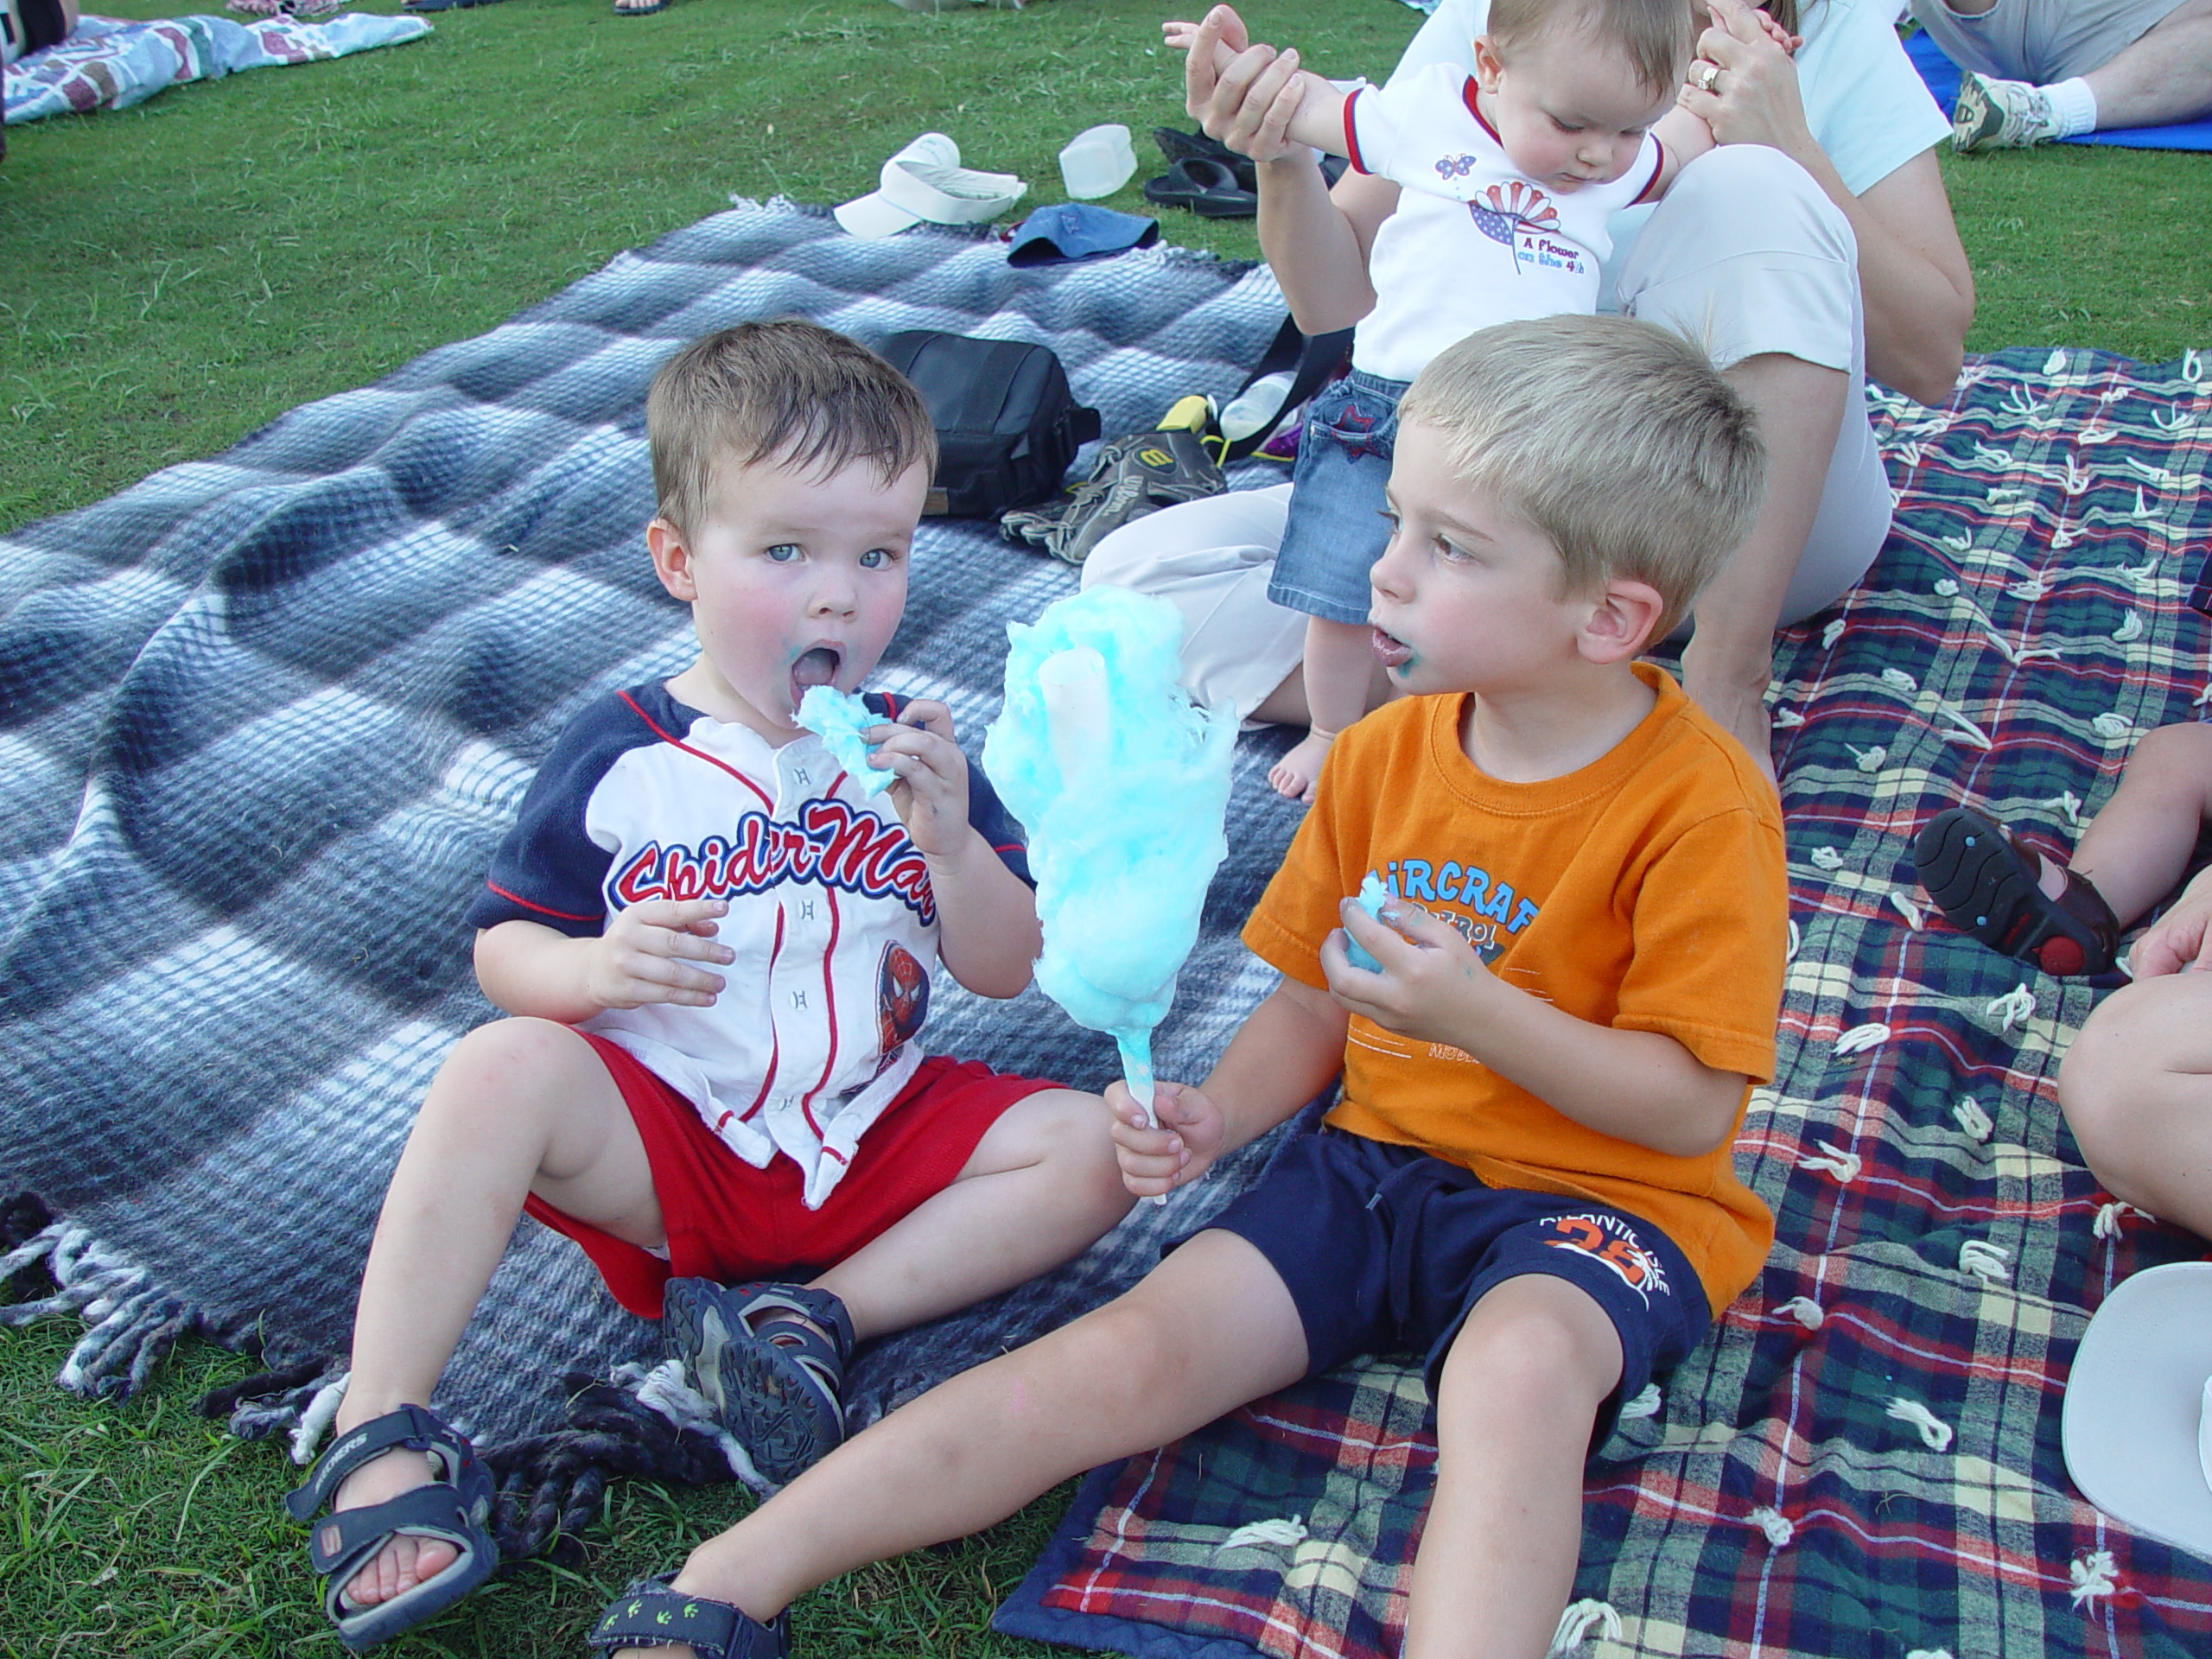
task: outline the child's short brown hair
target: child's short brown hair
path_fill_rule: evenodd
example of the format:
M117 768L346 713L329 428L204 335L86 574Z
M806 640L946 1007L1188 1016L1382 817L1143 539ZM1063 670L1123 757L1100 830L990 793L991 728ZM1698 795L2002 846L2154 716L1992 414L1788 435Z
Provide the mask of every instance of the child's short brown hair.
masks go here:
M1580 28L1594 39L1611 44L1623 53L1642 86L1656 98L1669 96L1681 81L1693 49L1695 31L1688 0L1492 0L1484 29L1503 60L1517 45L1529 43L1553 30Z
M1421 371L1400 404L1401 423L1426 424L1445 435L1451 467L1462 483L1491 495L1543 531L1561 555L1565 592L1587 593L1618 577L1648 582L1666 604L1652 638L1669 631L1750 528L1763 495L1765 459L1754 411L1694 345L1656 326L1613 315L1567 315L1492 326L1452 345Z
M716 467L730 460L743 467L773 458L790 467L830 474L866 461L887 485L917 465L933 471L938 442L930 414L912 384L875 353L849 338L804 321L745 323L703 337L676 353L658 372L647 396L646 417L659 515L687 533L693 532L708 508Z

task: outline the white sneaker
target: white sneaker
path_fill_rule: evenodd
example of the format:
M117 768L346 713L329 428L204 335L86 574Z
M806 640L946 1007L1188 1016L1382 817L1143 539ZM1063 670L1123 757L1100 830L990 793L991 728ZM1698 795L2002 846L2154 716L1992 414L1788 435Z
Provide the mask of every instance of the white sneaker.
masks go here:
M2030 83L1986 78L1968 71L1962 75L1953 116L1952 149L1961 153L1986 148L2028 148L2061 137L2062 126L2045 92Z

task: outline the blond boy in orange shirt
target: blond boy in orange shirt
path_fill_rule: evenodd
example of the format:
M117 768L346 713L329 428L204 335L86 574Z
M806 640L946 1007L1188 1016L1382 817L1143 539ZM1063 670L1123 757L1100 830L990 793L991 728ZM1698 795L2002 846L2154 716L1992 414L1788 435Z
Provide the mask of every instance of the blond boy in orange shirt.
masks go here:
M1372 576L1376 652L1405 696L1347 730L1325 761L1316 804L1244 932L1247 944L1284 974L1200 1087L1161 1084L1156 1129L1117 1085L1109 1096L1126 1185L1143 1196L1186 1184L1343 1077L1327 1130L1290 1144L1264 1178L1116 1303L929 1393L842 1446L663 1580L635 1584L592 1635L597 1648L735 1659L788 1652L787 1604L853 1567L988 1526L1080 1470L1168 1442L1225 1412L1368 1351L1424 1353L1440 1440L1436 1488L1413 1572L1404 1655L1543 1656L1570 1591L1580 1548L1582 1465L1626 1400L1684 1356L1760 1267L1773 1224L1730 1161L1751 1083L1770 1077L1784 960L1786 887L1777 801L1751 756L1637 652L1672 626L1751 520L1764 461L1750 410L1691 346L1646 324L1577 315L1488 328L1439 355L1408 392L1389 495L1394 534ZM1351 897L1371 873L1394 893L1377 922ZM1347 932L1380 966L1353 966Z

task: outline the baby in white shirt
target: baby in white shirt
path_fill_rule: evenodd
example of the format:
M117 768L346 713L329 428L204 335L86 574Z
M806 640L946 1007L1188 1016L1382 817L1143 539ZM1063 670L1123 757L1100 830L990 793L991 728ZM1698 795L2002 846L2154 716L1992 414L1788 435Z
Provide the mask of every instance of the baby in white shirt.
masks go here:
M1681 167L1714 144L1706 123L1675 105L1691 58L1696 22L1685 0L1492 0L1485 32L1474 41L1474 74L1438 64L1384 88L1362 86L1348 93L1303 68L1287 135L1404 187L1397 208L1377 230L1368 258L1376 304L1356 329L1351 376L1317 397L1304 428L1289 518L1269 596L1310 616L1303 670L1310 733L1269 774L1281 793L1306 801L1334 735L1365 711L1371 678L1367 574L1388 539L1386 500L1397 395L1433 356L1473 331L1503 321L1596 309L1613 213L1662 194ZM1243 22L1225 5L1209 16L1219 35L1243 39ZM1200 26L1171 22L1163 29L1169 46L1191 50ZM1215 58L1225 68L1237 54L1217 37Z

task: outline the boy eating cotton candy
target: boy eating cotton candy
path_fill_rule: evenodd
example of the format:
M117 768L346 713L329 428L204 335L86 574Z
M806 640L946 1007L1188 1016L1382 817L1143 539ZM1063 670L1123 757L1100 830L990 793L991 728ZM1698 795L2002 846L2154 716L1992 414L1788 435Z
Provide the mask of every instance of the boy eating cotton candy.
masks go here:
M874 765L897 778L874 794L795 719L810 687L857 688L899 625L910 553L936 455L933 426L915 389L865 347L808 323L749 324L699 340L663 366L646 404L659 510L645 532L656 575L691 612L700 653L680 674L606 696L579 711L546 758L470 912L480 983L508 1015L464 1037L435 1079L389 1190L363 1281L339 1435L291 1508L310 1520L328 1613L350 1647L413 1626L483 1581L498 1554L483 1525L490 1481L465 1440L424 1408L524 1210L580 1242L626 1307L665 1319L668 1348L767 1478L786 1481L842 1437L842 1371L855 1342L962 1308L1076 1255L1128 1207L1098 1097L924 1054L918 1040L936 963L978 995L1011 998L1028 983L1040 936L1018 833L957 747L943 703L873 698Z
M1372 1351L1423 1355L1437 1418L1437 1485L1413 1571L1405 1655L1542 1656L1570 1592L1579 1550L1582 1465L1628 1399L1682 1358L1760 1268L1773 1223L1730 1161L1751 1081L1770 1076L1784 955L1786 887L1777 803L1751 756L1637 652L1679 617L1751 519L1764 461L1747 404L1680 338L1624 319L1573 316L1496 326L1442 352L1408 391L1388 497L1393 536L1371 578L1375 652L1404 696L1347 731L1325 763L1316 802L1244 932L1247 944L1284 975L1198 1088L1162 1084L1155 1129L1117 1084L1109 1093L1126 1182L1139 1195L1185 1185L1342 1077L1327 1129L1287 1146L1264 1177L1120 1300L894 1411L693 1555L671 1582L632 1585L590 1638L605 1649L734 1658L785 1653L789 1602L855 1567L988 1526L1076 1472L1166 1443L1243 1403ZM1395 894L1376 921L1352 897L1372 874ZM1380 964L1351 966L1347 933Z

